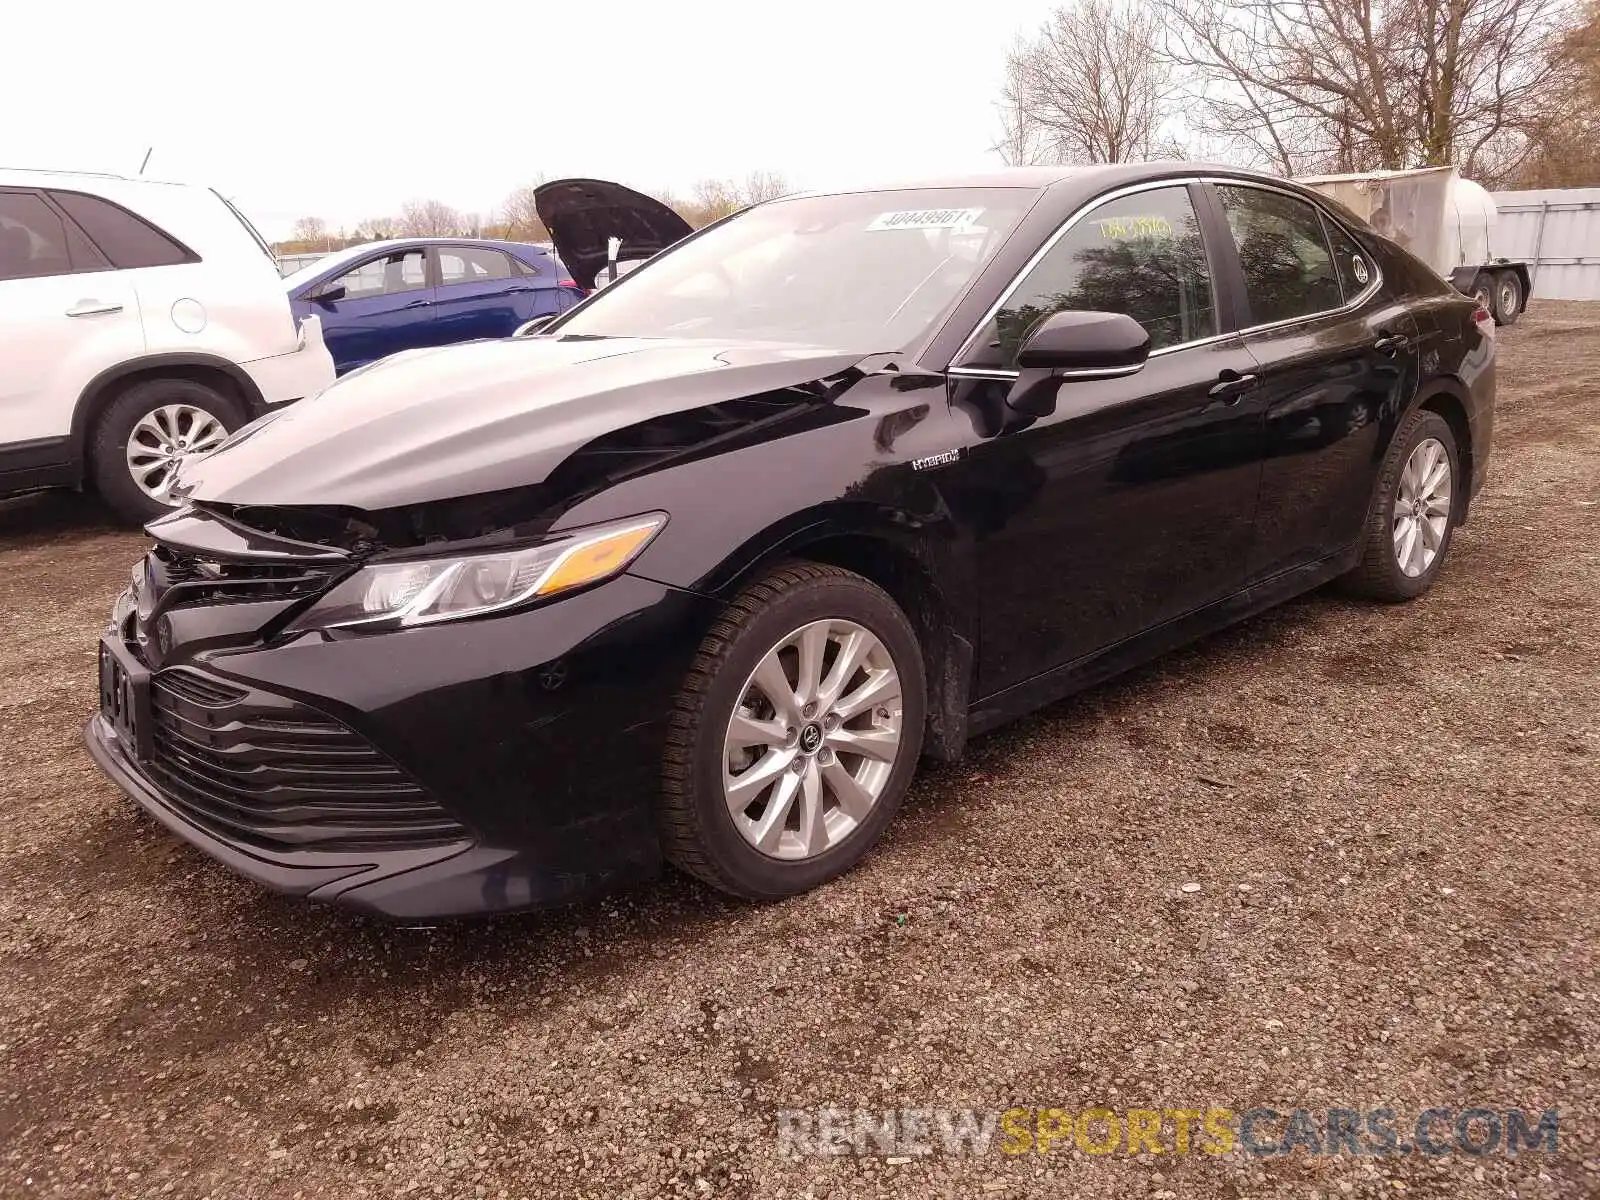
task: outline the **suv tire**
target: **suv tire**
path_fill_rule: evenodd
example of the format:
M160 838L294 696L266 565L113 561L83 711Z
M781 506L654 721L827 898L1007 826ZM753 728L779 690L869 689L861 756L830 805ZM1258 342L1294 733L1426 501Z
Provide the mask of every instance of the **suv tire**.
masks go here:
M98 495L120 521L139 526L171 510L172 505L151 494L136 480L129 460L135 437L145 452L140 459L154 464L144 477L156 481L162 480L159 463L166 453L210 449L245 422L245 414L237 401L206 385L183 378L147 379L127 387L108 405L96 423L89 449L90 473Z

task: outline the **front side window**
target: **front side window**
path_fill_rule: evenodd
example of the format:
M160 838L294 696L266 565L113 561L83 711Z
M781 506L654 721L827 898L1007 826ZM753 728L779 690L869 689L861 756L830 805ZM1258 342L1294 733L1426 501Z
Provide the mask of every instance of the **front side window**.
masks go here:
M1000 309L973 341L961 365L1014 371L1020 347L1042 319L1061 311L1098 311L1132 315L1150 334L1152 350L1213 336L1218 330L1211 278L1197 217L1186 186L1178 185L1143 191L1106 202L1080 216L1008 295Z
M1300 318L1340 308L1344 302L1338 275L1319 214L1310 203L1283 193L1260 188L1219 185L1217 189L1239 256L1251 312L1250 324L1259 325Z
M1001 187L907 189L792 198L759 205L646 261L552 329L557 335L762 339L868 353L901 350L926 333L964 291L1038 196L1034 189Z
M98 197L76 192L52 191L50 196L83 230L115 267L125 269L161 266L196 261L196 256L159 229L123 208Z
M426 287L425 254L421 248L396 252L367 262L330 282L323 290L343 287L345 300L365 299L417 290Z
M0 192L0 279L26 278L66 274L74 270L65 224L57 213L38 195L26 192Z

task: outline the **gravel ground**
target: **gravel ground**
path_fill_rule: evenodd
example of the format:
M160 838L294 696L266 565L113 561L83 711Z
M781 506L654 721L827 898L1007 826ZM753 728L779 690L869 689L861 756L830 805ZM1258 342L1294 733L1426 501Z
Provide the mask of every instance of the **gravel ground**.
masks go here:
M885 846L851 877L779 907L738 906L678 877L581 910L430 929L400 929L265 894L163 833L96 773L78 739L95 700L93 639L142 539L106 528L84 502L48 495L0 504L0 1101L0 1195L595 1197L929 1197L1600 1196L1600 888L1600 406L1600 306L1540 304L1502 338L1500 422L1491 481L1430 596L1392 609L1317 593L979 742L957 768L925 768ZM1561 1107L1560 1151L1514 1157L1090 1156L1064 1146L1047 1155L785 1157L776 1137L780 1109L1087 1107L1153 1107Z

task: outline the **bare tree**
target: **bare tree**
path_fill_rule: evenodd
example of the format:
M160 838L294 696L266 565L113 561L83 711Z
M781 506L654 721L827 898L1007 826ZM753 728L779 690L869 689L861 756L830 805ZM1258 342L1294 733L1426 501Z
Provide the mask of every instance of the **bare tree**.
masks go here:
M771 170L757 170L749 173L740 192L740 197L744 204L754 204L788 195L795 190L782 172Z
M382 216L364 219L356 226L352 241L374 241L385 240L397 236L398 221L395 217Z
M1196 127L1239 153L1287 173L1459 164L1467 174L1493 182L1510 172L1528 152L1528 133L1542 121L1554 94L1549 85L1550 50L1571 20L1568 0L1156 0L1156 10L1167 29L1165 56L1195 84L1191 117Z
M323 243L328 239L326 223L321 217L308 216L297 219L292 228L290 241L312 245Z
M1076 4L1055 9L1033 38L1020 40L1007 57L1007 82L1001 102L1004 133L1000 146L1007 161L1119 162L1159 156L1168 149L1160 137L1172 89L1172 67L1157 53L1161 20L1152 10L1131 0L1079 0Z
M538 215L534 195L537 188L545 180L541 174L532 183L519 187L509 194L501 206L501 226L504 231L504 236L511 240L529 242L543 242L549 240L549 232Z
M414 200L403 205L398 223L398 231L401 236L460 236L466 228L466 221L458 211L438 200Z
M697 181L692 190L691 198L684 214L689 223L697 227L716 221L744 206L744 202L736 185L729 180L708 178Z
M1581 24L1567 33L1553 50L1549 66L1553 86L1563 89L1559 99L1548 106L1548 116L1531 134L1532 152L1511 182L1520 187L1575 187L1600 185L1600 0L1589 0Z
M997 108L1001 125L999 137L990 147L1007 166L1039 165L1053 161L1053 149L1043 135L1043 131L1030 112L1025 84L1028 60L1033 44L1019 35L1006 61L1006 79Z

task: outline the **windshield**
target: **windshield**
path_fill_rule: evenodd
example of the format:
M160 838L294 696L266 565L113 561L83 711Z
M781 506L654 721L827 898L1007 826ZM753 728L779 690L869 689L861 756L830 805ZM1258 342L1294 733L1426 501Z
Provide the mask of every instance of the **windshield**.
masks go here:
M652 260L609 287L552 331L560 335L763 339L869 351L899 350L918 338L974 278L1037 196L1026 188L907 190L797 198L760 205Z

